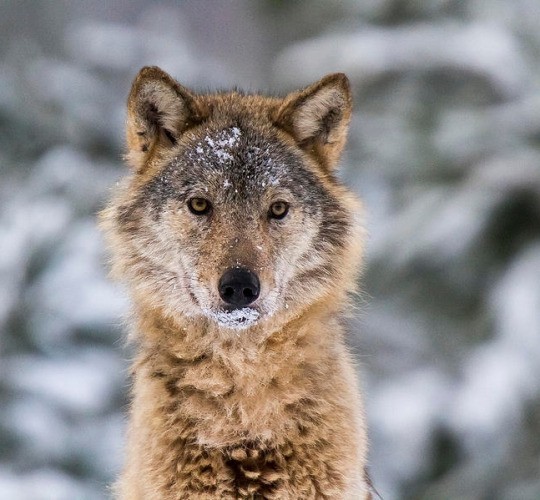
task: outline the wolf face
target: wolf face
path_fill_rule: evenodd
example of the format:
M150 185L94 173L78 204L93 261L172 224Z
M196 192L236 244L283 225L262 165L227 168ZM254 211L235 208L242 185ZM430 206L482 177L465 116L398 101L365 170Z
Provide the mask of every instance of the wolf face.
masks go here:
M169 316L207 322L209 328L240 330L283 323L324 298L333 295L339 302L353 286L361 240L356 226L357 202L336 179L334 171L344 144L351 111L351 100L347 78L340 74L330 75L310 87L281 99L241 94L237 92L209 95L195 95L159 69L143 68L135 81L128 102L127 159L134 171L120 188L109 208L102 213L103 223L113 248L115 273L131 282L135 300L164 310Z

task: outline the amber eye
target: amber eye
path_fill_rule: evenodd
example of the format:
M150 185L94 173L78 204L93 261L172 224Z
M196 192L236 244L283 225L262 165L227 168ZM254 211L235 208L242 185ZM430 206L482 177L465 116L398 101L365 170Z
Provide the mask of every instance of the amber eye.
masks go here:
M273 203L270 207L269 214L270 217L276 219L280 219L284 218L287 214L289 209L289 204L283 201L278 201Z
M194 197L196 198L191 198L188 202L188 207L193 214L198 215L204 215L208 213L211 209L211 205L209 201L203 198Z

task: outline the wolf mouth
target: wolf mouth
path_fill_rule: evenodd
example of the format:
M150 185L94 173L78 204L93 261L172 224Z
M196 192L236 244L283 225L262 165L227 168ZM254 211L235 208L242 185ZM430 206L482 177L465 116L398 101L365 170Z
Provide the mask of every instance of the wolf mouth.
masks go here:
M240 330L246 329L254 325L258 321L260 314L258 310L250 307L245 307L240 309L224 310L217 310L217 311L208 309L204 310L205 314L212 319L217 322L220 327L231 329Z

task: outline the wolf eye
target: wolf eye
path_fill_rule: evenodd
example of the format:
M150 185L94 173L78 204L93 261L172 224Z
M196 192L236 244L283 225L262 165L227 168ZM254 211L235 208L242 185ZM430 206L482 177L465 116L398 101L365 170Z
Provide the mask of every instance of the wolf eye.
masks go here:
M203 198L196 197L189 199L188 203L188 207L191 212L196 215L204 215L208 213L211 209L211 205L209 201Z
M284 218L287 214L289 209L289 204L283 201L278 201L273 203L270 207L269 213L269 217L276 219L280 219Z

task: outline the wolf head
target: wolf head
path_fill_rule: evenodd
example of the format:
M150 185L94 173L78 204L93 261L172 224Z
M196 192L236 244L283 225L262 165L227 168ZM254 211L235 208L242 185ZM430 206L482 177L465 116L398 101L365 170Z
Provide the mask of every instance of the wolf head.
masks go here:
M127 134L127 161L133 172L119 188L111 204L102 214L102 221L113 250L113 270L130 284L134 299L182 321L195 321L220 330L277 327L318 303L327 303L339 308L353 286L362 243L357 222L358 202L336 179L335 170L345 142L351 111L351 98L348 80L344 74L330 75L303 90L290 94L284 99L242 94L238 92L198 95L183 87L157 67L146 67L136 76L128 101Z

